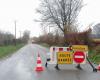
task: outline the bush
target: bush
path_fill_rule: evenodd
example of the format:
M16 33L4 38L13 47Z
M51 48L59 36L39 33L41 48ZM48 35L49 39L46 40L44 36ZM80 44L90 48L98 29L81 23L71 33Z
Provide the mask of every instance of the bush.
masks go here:
M89 54L90 59L95 63L100 64L100 45L96 46L92 52L94 53Z
M96 55L100 55L100 45L98 45L97 47L96 45L95 51Z
M65 38L66 42L67 42L72 45L84 45L82 44L86 45L91 46L91 39L90 35L91 31L91 28L88 29L88 30L81 32L77 32L67 33L65 36Z

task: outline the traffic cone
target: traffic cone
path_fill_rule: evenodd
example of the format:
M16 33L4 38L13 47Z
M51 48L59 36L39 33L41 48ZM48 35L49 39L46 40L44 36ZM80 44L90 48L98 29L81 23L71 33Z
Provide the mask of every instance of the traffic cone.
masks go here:
M35 71L43 71L42 62L39 54L38 53L37 61L37 65L35 69Z
M99 70L100 72L100 63L97 68L97 70Z

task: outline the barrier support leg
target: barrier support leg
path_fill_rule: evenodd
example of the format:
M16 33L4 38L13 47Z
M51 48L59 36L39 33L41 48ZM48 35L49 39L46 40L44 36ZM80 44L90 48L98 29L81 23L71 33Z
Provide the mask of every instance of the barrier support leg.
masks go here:
M46 60L45 67L49 66L48 65L48 62L52 59L48 58Z
M46 61L45 66L47 68L48 63Z
M55 70L60 70L60 67L59 69L58 64L56 64L55 68L57 69Z
M93 68L93 72L97 72L97 70L91 62L88 57L86 57L88 62L89 62L90 66Z
M82 70L82 69L79 63L76 67L78 69Z

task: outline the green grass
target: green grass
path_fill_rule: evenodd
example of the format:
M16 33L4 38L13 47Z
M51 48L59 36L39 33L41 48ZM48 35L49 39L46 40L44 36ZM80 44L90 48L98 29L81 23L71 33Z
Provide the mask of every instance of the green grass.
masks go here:
M16 46L12 45L6 46L1 46L0 49L0 59L1 59L12 54L25 45L23 44L17 44Z
M98 54L95 54L94 50L90 50L92 51L89 51L89 57L92 62L98 64L100 64L100 54L96 55Z

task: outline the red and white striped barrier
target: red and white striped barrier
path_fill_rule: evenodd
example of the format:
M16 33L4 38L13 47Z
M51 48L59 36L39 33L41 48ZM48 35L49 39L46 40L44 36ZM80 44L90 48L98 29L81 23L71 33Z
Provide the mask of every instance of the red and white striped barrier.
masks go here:
M50 50L50 52L55 52L66 51L70 51L72 49L69 47L51 47Z
M56 64L57 62L57 54L55 53L59 52L63 52L66 51L64 52L68 51L66 52L71 51L71 48L69 47L51 47L50 50L51 55L50 56L51 62L50 60L51 63L49 64Z

